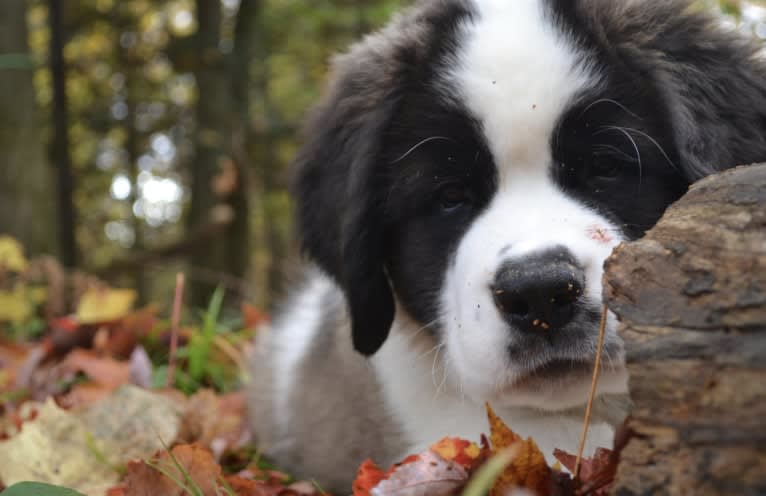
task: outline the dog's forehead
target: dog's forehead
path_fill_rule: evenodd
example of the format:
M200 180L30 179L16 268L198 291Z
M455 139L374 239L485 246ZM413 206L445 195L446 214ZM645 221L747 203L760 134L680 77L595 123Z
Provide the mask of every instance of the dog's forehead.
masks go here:
M463 105L481 125L499 171L500 181L515 171L532 169L545 170L550 160L550 147L551 137L562 115L579 95L598 84L598 77L586 54L575 46L571 36L566 35L555 21L550 2L543 0L475 0L475 14L464 21L453 68L446 81L459 95Z

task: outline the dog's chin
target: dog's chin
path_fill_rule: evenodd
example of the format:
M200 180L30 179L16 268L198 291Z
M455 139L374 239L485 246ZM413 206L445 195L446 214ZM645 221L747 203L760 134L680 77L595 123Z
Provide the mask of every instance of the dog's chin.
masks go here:
M583 405L587 402L590 392L594 366L593 362L564 360L553 360L535 369L514 374L513 378L497 389L489 400L494 405L507 408L527 407L549 411L563 410ZM624 366L602 365L596 391L596 395L611 394L625 394L628 389L628 373Z

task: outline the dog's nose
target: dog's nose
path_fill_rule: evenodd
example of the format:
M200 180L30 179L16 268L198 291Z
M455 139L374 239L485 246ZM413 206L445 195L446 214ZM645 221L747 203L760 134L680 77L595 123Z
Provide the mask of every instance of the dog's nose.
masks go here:
M583 293L585 282L584 270L578 265L573 255L564 246L555 248L504 264L497 273L491 288L495 304L500 312L511 325L524 331L542 331L559 329L567 324L575 314L577 303Z

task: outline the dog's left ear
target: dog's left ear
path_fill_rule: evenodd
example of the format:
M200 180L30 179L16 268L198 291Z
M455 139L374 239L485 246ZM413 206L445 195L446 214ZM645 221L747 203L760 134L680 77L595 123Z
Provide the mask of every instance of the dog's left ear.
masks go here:
M305 130L305 143L299 152L294 165L295 180L293 188L297 203L297 222L302 238L302 249L343 289L351 319L353 344L356 350L365 355L373 355L387 338L395 314L395 300L385 269L383 209L386 197L387 177L386 164L381 163L383 137L398 103L398 78L395 64L387 56L387 52L368 42L337 59L327 93L311 115Z
M611 46L617 50L621 59L636 67L638 73L661 92L670 118L683 171L691 181L733 166L766 161L766 53L762 42L724 26L722 19L708 12L701 11L688 0L617 2L608 0L607 13L611 18L605 25L606 36L612 40Z

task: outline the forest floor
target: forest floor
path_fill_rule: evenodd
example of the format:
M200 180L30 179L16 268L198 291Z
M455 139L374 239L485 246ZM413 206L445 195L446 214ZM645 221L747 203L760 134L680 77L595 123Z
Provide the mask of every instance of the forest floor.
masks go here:
M243 389L247 381L247 355L260 326L267 325L270 317L252 305L242 304L238 312L225 304L222 290L215 291L206 309L183 308L184 278L179 274L175 293L168 300L136 308L134 290L113 288L87 275L66 273L53 259L27 260L18 241L0 235L0 461L0 489L2 496L143 495L227 495L250 496L290 495L311 496L325 493L316 480L297 481L274 467L260 454L248 427ZM507 494L516 487L540 495L604 494L614 475L618 454L605 449L583 462L578 480L571 477L577 463L575 455L556 452L563 466L549 467L533 440L522 440L488 408L488 439L468 440L453 438L437 439L427 452L412 455L387 471L369 461L348 470L357 472L353 495L468 494Z

